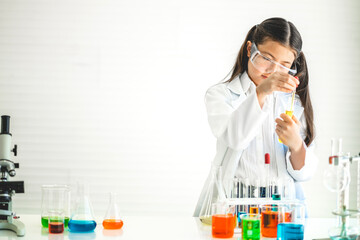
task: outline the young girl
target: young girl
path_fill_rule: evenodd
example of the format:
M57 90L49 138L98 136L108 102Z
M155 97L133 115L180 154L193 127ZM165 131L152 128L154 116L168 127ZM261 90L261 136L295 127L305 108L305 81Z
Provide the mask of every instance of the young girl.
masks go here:
M298 182L309 180L315 172L317 159L313 152L313 141L315 136L313 118L313 111L309 93L309 76L305 57L302 51L302 39L297 29L292 23L280 18L270 18L251 28L246 37L238 54L230 79L225 82L217 84L209 88L205 97L208 119L212 132L217 139L217 151L213 164L222 167L224 179L230 180L236 177L240 179L247 179L247 183L253 186L266 175L264 159L264 153L270 153L270 175L277 179L287 179L296 199L304 200L302 189ZM199 216L202 207L210 177L208 177L193 216ZM288 109L292 91L296 91L292 118L284 113Z

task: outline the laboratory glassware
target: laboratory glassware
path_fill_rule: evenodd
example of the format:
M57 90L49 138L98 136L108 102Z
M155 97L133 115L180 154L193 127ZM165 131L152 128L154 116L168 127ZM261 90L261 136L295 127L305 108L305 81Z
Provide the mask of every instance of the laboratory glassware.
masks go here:
M292 118L294 109L295 93L295 89L291 94L291 98L289 98L289 102L286 111L285 109L285 114L289 116L291 118ZM279 143L283 143L282 142L279 137L279 140L278 138ZM298 77L294 77L297 78L298 80Z
M89 186L86 184L78 184L78 194L76 202L75 210L71 217L71 218L68 224L70 231L75 232L86 232L93 231L96 227L96 221L95 223L92 207L89 196Z
M122 228L123 224L123 220L122 222L117 202L117 193L111 192L110 195L110 200L108 208L102 224L103 224L104 229L118 229Z
M272 191L271 190L271 184L272 180L270 174L270 155L271 154L267 153L265 155L265 164L266 180L265 178L266 186L266 196L267 198L271 198Z
M241 214L242 228L242 239L245 240L259 240L260 238L260 215L258 214L243 214L242 216Z
M48 225L49 233L56 234L65 232L64 231L64 225L65 223L64 212L60 211L49 211L48 221Z
M50 212L63 212L64 216L64 223L66 228L68 225L70 214L70 187L67 185L42 185L41 189L42 189L41 213L41 220L42 226L46 228L48 227L49 217Z
M289 204L283 204L279 212L279 221L277 229L277 240L303 240L304 238L305 211L305 206L299 203L295 203Z
M213 237L224 238L231 238L234 234L234 229L236 224L236 220L235 209L233 206L229 206L224 202L218 202L212 204L212 235Z
M279 218L281 218L281 206L276 204L264 204L262 205L261 206L261 233L263 237L277 238L277 227L279 222ZM284 222L290 222L290 213L286 213L284 216Z
M204 201L203 201L199 216L200 220L205 224L211 225L212 223L212 203L216 203L220 200L225 200L225 191L223 186L222 171L222 167L214 164L212 164L212 165L209 178L209 183L205 193Z
M358 167L360 167L360 154L355 156L351 156L350 153L344 154L342 150L342 138L338 139L331 139L331 155L329 158L329 166L324 173L324 183L328 190L337 192L337 208L332 212L337 218L337 226L329 228L329 235L331 239L357 239L360 234L360 214L360 209L349 209L349 194L350 188L349 183L351 178L350 173L350 167L354 162L358 161ZM349 217L358 215L358 224L355 226L349 226ZM360 175L358 175L357 198L358 201L360 200ZM360 203L358 202L356 206L360 207ZM358 174L360 173L358 168Z

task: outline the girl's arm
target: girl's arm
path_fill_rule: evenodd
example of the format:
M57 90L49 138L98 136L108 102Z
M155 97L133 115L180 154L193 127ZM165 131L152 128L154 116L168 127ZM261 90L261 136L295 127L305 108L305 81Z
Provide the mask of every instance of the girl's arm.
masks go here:
M261 128L260 128L267 115L268 107L266 102L261 110L255 89L246 96L244 93L235 99L230 91L225 84L219 84L210 88L207 92L205 98L205 102L207 110L210 127L215 137L221 140L231 148L235 150L240 150L246 148L256 135ZM240 101L240 103L236 103L236 101Z

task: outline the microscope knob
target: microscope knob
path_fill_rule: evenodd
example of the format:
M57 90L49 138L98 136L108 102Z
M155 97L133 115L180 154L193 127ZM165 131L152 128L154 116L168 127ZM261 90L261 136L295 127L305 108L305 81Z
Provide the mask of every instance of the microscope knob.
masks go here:
M8 172L11 177L14 177L16 174L15 170L11 170Z
M14 156L17 156L17 145L15 144L13 149L12 152L14 152Z

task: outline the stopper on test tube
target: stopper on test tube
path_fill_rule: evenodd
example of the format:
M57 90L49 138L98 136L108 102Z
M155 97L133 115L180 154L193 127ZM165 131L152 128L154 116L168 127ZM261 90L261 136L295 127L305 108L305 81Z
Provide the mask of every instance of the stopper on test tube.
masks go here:
M271 154L267 153L265 155L265 164L270 164L270 155Z

